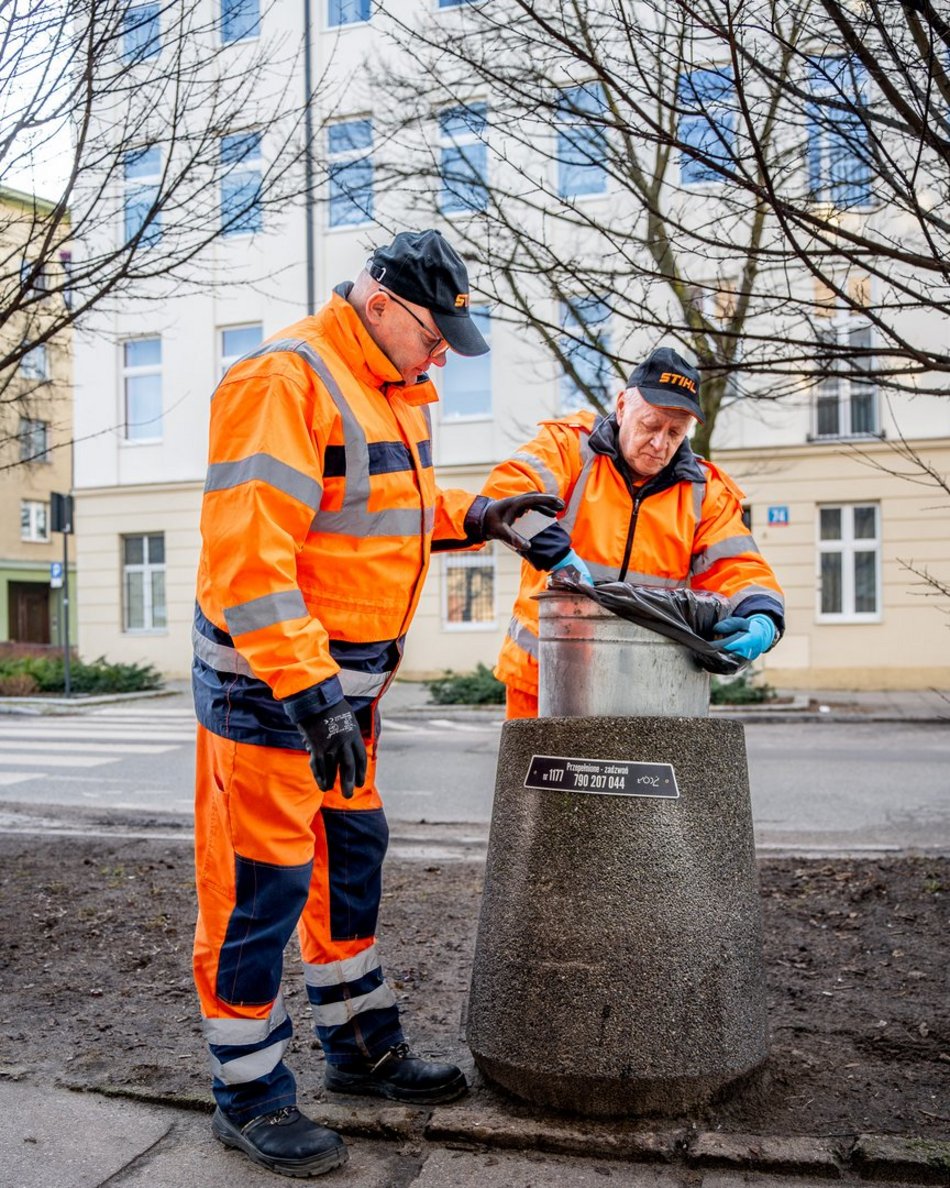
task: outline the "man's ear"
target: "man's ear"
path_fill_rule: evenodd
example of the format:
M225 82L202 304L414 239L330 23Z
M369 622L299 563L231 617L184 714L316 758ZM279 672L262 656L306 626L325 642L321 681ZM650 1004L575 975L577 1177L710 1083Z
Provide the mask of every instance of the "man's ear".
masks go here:
M386 293L380 290L375 290L366 300L364 308L369 321L374 325L379 323L386 308L388 303L388 298Z

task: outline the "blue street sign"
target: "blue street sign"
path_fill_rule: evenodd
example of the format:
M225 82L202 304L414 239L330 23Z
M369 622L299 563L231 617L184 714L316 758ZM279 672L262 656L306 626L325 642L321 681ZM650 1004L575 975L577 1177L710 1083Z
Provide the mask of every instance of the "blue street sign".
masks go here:
M789 510L787 506L768 506L767 522L771 525L788 525L790 521L789 514Z
M52 561L50 564L50 589L57 589L63 587L63 563L59 561Z

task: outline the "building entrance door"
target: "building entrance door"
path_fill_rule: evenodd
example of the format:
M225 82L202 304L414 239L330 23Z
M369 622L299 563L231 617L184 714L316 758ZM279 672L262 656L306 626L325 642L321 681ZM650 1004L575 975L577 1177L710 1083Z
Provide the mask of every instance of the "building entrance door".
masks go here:
M48 584L33 582L9 582L8 587L8 602L9 610L8 637L12 642L50 644L49 588Z

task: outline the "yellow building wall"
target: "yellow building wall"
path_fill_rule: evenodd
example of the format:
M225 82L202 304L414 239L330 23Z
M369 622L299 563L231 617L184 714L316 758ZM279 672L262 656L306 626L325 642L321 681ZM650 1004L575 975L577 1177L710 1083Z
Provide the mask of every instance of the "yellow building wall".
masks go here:
M85 660L103 655L112 662L152 664L170 679L187 676L191 661L191 625L193 620L196 570L199 548L199 520L202 485L195 483L83 490L77 497L76 526L77 563L82 580L80 595L78 649ZM164 533L165 549L167 628L148 631L125 631L123 626L122 541L123 535Z
M776 571L787 599L787 630L783 641L762 661L766 679L776 687L844 690L950 688L950 604L937 596L905 567L908 563L927 570L946 585L950 583L950 496L933 486L924 486L884 468L910 472L884 441L860 443L864 461L845 443L826 443L774 449L721 452L715 457L745 489L751 507L753 532L760 547ZM836 504L877 503L880 508L881 558L881 610L878 622L820 622L819 615L818 506ZM950 439L910 442L938 473L950 477ZM788 507L787 525L768 524L769 506Z

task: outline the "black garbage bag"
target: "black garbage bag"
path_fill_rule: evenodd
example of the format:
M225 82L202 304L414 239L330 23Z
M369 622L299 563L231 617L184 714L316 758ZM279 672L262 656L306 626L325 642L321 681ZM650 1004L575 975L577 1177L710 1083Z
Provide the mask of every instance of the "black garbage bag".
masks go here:
M715 625L728 615L722 600L711 594L699 593L684 588L668 589L618 582L606 582L593 586L571 577L568 570L561 570L551 576L549 587L584 595L617 615L650 629L687 647L693 654L698 665L705 670L720 675L734 674L747 664L744 658L722 649L722 638L715 635Z

